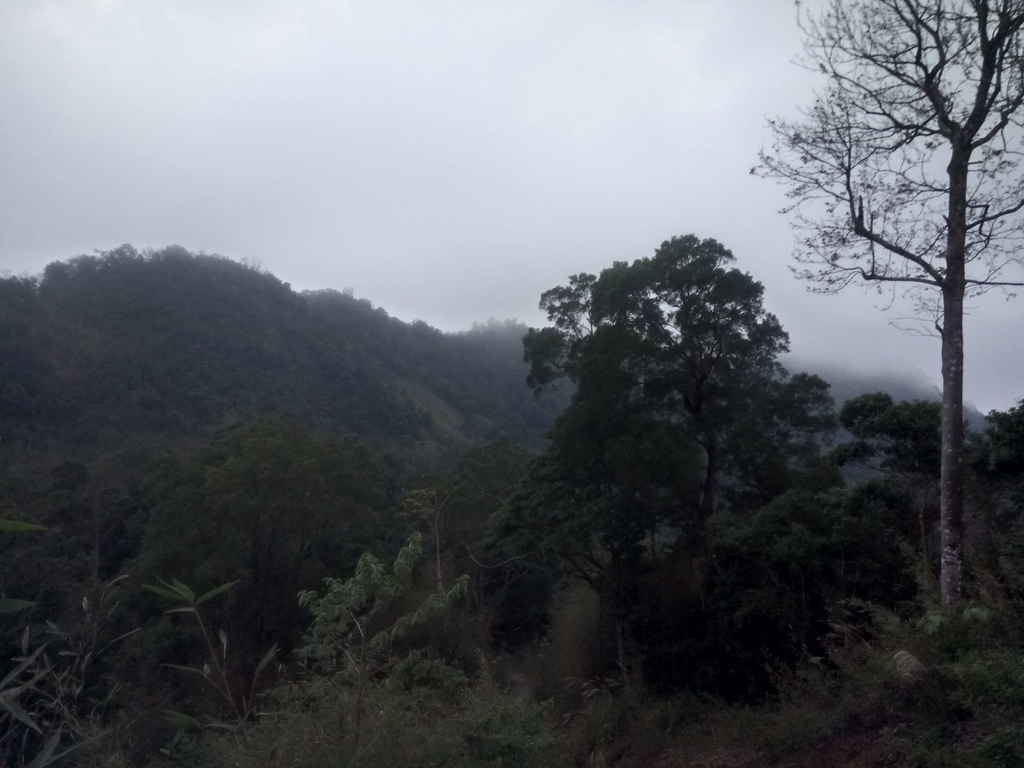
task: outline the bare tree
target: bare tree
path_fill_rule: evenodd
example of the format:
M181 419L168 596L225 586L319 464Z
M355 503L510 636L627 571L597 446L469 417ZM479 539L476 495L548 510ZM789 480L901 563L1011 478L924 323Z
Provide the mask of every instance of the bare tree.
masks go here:
M992 288L1022 285L1007 269L1021 267L1020 247L1024 238L1024 176L1019 165L1024 154L1024 39L1024 0L829 0L823 11L800 19L805 38L803 65L824 75L828 83L799 121L772 120L774 143L754 172L785 183L792 202L783 212L793 214L798 232L797 275L815 283L814 290L833 293L854 282L887 283L910 294L918 318L931 318L942 344L941 587L943 606L952 607L961 595L963 512L963 316L965 299Z

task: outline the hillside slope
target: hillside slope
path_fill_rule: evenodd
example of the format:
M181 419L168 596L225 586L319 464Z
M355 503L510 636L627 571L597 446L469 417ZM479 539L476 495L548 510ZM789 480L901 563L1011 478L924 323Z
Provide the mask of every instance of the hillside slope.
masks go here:
M296 292L271 274L223 258L192 254L177 246L144 255L125 245L110 253L51 263L40 277L0 279L0 431L5 442L44 447L89 459L131 441L184 442L205 438L221 426L263 418L291 419L319 431L354 434L381 448L436 457L501 435L537 447L564 403L557 397L535 398L526 386L520 339L526 328L514 323L492 323L461 334L445 334L421 322L407 324L365 301L337 291Z

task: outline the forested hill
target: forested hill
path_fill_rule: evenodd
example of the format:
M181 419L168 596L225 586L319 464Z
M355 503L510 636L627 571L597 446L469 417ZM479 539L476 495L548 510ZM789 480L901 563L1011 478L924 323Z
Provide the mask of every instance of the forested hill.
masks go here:
M487 324L462 333L445 334L421 322L406 324L365 300L334 291L297 292L269 273L219 257L192 254L176 245L147 255L126 245L110 253L51 263L39 278L10 277L0 280L0 433L6 443L46 445L87 457L136 441L181 442L204 438L220 427L261 418L279 418L299 422L317 431L351 433L383 448L420 451L427 460L503 435L523 444L538 445L565 402L559 397L536 398L526 386L521 340L526 328L513 322Z

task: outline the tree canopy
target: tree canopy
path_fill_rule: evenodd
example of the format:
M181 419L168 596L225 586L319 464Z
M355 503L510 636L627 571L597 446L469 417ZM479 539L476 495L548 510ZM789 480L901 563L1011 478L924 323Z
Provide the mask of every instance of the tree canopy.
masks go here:
M775 316L764 308L762 284L733 266L734 256L718 242L689 235L665 241L652 257L614 264L597 275L581 274L541 295L541 303L553 325L531 330L524 339L524 354L530 365L529 383L538 392L565 378L575 385L571 404L555 423L550 451L535 460L518 488L492 519L491 540L506 552L557 556L567 571L589 583L609 607L616 626L629 627L649 639L664 631L666 616L693 616L706 573L709 522L720 509L746 515L794 487L813 493L837 484L838 477L819 454L822 442L835 424L827 382L806 373L790 377L777 358L788 349L788 337ZM658 601L638 596L647 580L665 579L649 592L683 604L640 616Z
M567 286L550 289L540 300L554 326L530 330L523 342L530 367L529 383L538 390L566 376L578 386L572 404L555 429L556 445L566 458L582 445L602 445L631 433L637 440L682 440L698 447L703 454L703 475L687 503L698 527L716 508L723 473L728 473L732 490L756 486L758 472L774 457L794 458L833 424L827 383L817 377L803 374L790 379L777 357L788 348L788 338L779 321L763 307L763 285L731 265L735 257L718 242L687 235L664 242L653 257L616 263L598 276L574 275ZM602 432L605 439L583 438L585 430Z

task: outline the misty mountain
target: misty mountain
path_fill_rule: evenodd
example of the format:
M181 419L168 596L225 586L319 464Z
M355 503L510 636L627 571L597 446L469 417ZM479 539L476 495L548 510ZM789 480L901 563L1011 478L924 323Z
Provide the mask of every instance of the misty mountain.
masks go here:
M192 254L177 246L144 255L125 245L110 253L51 263L38 278L8 277L0 280L0 427L3 441L88 457L123 447L127 441L186 444L232 424L269 418L298 422L319 431L351 434L396 453L414 452L428 461L504 435L524 445L539 446L567 396L535 397L526 386L521 340L526 328L514 322L489 322L464 333L443 333L422 322L404 323L364 299L335 291L298 292L266 271L218 257Z
M915 377L904 372L877 372L867 373L831 366L823 366L791 354L784 361L787 368L793 371L805 371L819 375L830 383L837 410L848 400L866 393L883 392L892 396L895 401L916 400L941 401L941 389L922 377ZM970 403L964 403L965 418L972 430L981 431L985 426L985 416ZM938 372L938 361L936 361L936 372Z
M0 278L0 436L8 449L16 447L88 460L136 446L193 446L224 427L268 418L296 422L323 433L349 434L427 466L472 446L504 436L527 446L540 447L551 424L568 402L567 390L535 397L525 385L527 369L522 357L523 324L492 321L461 333L444 333L422 322L405 323L365 299L332 290L298 292L260 268L215 256L197 255L175 246L144 255L125 245L110 253L51 263L40 276ZM939 394L927 384L898 376L869 376L848 371L827 370L791 357L788 368L816 372L831 382L837 405L863 392L886 391L898 399L935 399ZM972 427L983 426L982 414L968 408Z

